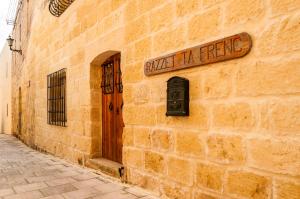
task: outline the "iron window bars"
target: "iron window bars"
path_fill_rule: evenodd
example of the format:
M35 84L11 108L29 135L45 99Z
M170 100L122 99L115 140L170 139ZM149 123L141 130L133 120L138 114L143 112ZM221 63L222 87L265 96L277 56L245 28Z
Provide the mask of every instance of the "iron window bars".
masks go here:
M49 10L51 14L57 17L59 17L72 3L76 0L50 0L49 6Z
M47 106L48 112L47 116L48 124L52 125L61 126L66 126L67 119L66 114L66 69L62 69L47 76Z
M122 74L120 66L120 59L117 59L116 62L118 63L114 63L114 61L112 60L110 60L102 64L102 77L101 88L103 89L103 93L106 94L112 94L114 91L114 82L115 84L119 93L123 93ZM116 73L117 77L116 79L116 83L115 83L114 76L114 64L118 64L117 65L117 69Z
M114 65L113 61L111 61L104 63L102 66L102 79L101 88L103 89L103 93L106 94L110 94L114 92L114 77L113 72L114 74Z

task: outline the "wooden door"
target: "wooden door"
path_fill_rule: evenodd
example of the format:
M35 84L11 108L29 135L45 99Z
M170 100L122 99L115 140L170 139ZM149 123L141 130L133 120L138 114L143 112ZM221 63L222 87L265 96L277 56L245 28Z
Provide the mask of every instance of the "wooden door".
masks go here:
M123 92L121 68L120 63L120 54L111 57L102 64L102 85L101 83L102 91L102 157L116 162L122 163L122 134L124 125L122 115L123 104L122 93Z

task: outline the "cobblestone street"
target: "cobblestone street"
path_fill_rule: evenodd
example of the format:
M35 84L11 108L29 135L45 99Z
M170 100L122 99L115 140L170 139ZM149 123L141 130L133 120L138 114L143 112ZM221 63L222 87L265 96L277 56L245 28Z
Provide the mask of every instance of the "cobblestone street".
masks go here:
M145 191L133 186L112 181L108 177L97 174L92 170L73 165L55 157L38 152L28 147L12 136L0 134L0 198L9 199L26 198L30 199L41 198L51 198L55 199L66 198L72 199L87 198L112 199L134 199L138 198L145 199L154 199L155 197L151 196Z

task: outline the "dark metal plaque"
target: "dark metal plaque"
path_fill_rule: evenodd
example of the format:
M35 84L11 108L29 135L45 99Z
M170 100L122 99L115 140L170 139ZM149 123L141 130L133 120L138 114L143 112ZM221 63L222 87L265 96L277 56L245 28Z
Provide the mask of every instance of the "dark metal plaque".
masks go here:
M224 61L241 57L245 56L250 50L252 46L252 41L250 35L244 32L239 34L238 34L218 40L204 44L191 48L186 49L181 51L164 56L157 58L148 60L144 66L144 72L146 76L149 76L167 72L172 71L198 66Z
M166 115L169 116L188 116L189 114L189 80L179 77L176 76L171 78L167 81L167 110Z

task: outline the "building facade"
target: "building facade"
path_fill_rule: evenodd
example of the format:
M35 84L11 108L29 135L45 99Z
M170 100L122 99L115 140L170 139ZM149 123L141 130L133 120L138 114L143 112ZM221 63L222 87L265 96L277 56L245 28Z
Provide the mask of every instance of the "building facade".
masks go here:
M4 46L1 52L0 57L0 97L1 101L0 108L0 133L11 134L11 116L12 118L11 109L11 58L11 54L8 46Z
M158 0L75 0L58 18L49 13L49 1L33 1L23 0L12 35L15 40L15 47L22 49L22 54L13 52L12 81L12 132L30 146L80 164L97 168L108 173L122 176L123 180L155 192L163 198L193 199L204 198L300 198L300 67L300 2L296 0ZM188 116L167 116L167 100L171 108L182 108L167 96L167 81L175 75L189 81ZM182 60L187 68L175 71L171 69L160 74L146 75L150 66L154 69L175 67L175 52L208 43L205 53L216 59L207 65L195 64L196 55L189 54ZM229 48L225 42L223 47L218 46L219 40L240 33L250 34L249 52L242 57L226 60L218 58L219 47L224 49L223 53L235 49L237 53L245 46L235 39ZM156 59L167 54L173 58L173 66L168 59ZM216 41L214 47L209 47L212 41ZM175 98L179 94L175 92L170 98Z

